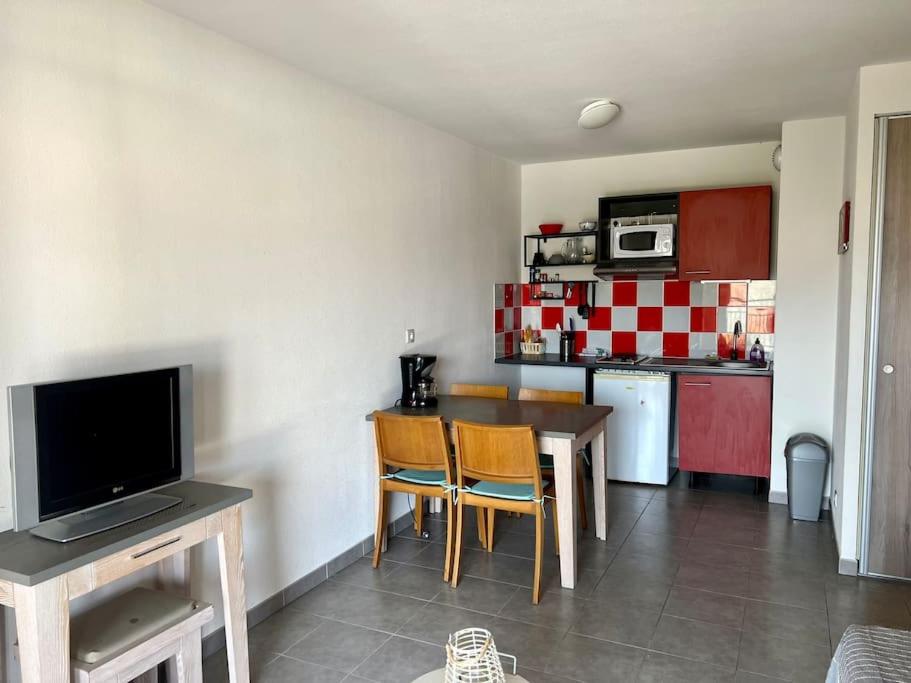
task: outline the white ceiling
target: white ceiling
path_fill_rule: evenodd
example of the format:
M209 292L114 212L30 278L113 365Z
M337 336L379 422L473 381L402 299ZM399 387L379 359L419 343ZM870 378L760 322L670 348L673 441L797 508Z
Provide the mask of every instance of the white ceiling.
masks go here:
M158 6L299 67L308 72L521 163L779 139L781 121L844 113L858 66L911 59L911 0L148 0ZM575 125L580 107L598 97L611 97L622 105L621 115L605 129L585 132Z

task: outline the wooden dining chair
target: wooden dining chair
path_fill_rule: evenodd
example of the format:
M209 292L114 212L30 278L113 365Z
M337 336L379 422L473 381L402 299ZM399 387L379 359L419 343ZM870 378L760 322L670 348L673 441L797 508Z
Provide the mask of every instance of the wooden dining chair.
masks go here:
M544 536L544 501L550 500L556 529L557 512L552 482L541 478L535 434L532 425L510 426L491 425L454 420L456 456L456 477L458 492L456 511L454 560L451 575L451 585L458 587L462 545L462 530L466 506L520 512L535 515L535 563L532 602L537 605L540 599Z
M568 404L583 405L584 397L582 392L540 389L523 387L519 389L518 400L564 403ZM580 524L583 529L588 529L586 501L585 496L583 459L581 451L576 453L576 472L579 506ZM554 480L554 463L552 454L540 454L540 465L544 476Z
M459 396L507 400L509 388L507 385L493 385L458 383L452 383L450 387L450 395ZM491 509L487 511L486 518L483 508L477 507L477 526L479 539L483 547L488 547L489 539L491 539L494 522L495 510Z
M388 493L399 492L415 495L417 502L425 496L445 499L447 506L447 524L446 555L443 571L443 580L449 582L453 539L453 495L454 475L446 427L441 416L407 416L375 411L373 415L378 463L379 478L377 514L373 568L379 567L384 538L387 531ZM421 518L421 508L415 503L416 520Z
M508 385L489 385L475 384L453 383L450 387L450 394L454 396L461 396L496 399L506 400L508 397Z

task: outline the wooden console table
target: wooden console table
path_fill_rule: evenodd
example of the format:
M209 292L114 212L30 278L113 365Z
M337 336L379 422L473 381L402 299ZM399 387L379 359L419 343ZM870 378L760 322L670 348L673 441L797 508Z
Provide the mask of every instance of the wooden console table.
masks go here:
M159 580L163 588L186 594L189 578L188 550L212 537L217 540L218 548L230 679L235 683L248 683L249 676L241 514L239 504L253 495L251 490L186 480L163 489L161 493L182 498L183 504L109 531L64 544L38 538L26 531L0 533L0 604L15 608L23 683L67 683L70 679L69 601L150 565L158 565Z

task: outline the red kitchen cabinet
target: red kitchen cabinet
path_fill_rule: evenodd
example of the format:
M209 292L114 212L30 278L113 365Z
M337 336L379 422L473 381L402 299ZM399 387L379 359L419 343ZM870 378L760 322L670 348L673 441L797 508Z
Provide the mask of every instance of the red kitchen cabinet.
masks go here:
M721 375L700 375L680 374L677 381L677 408L679 469L688 471L753 476L768 478L770 474L771 402L771 377L760 377Z
M749 187L680 192L678 228L679 280L726 280L769 279L771 215L771 186L756 186Z

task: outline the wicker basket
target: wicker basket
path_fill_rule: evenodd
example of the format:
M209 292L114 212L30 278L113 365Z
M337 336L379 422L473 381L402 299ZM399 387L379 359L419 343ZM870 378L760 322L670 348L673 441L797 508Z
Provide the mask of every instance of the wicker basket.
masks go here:
M444 677L444 683L504 683L505 677L497 650L491 632L481 628L466 628L450 634L446 648L447 662Z
M545 342L542 340L538 342L520 342L520 351L524 354L528 354L535 355L544 353Z

